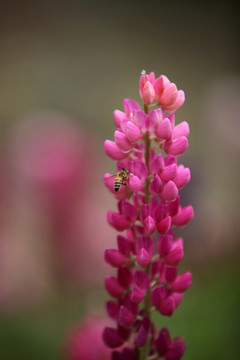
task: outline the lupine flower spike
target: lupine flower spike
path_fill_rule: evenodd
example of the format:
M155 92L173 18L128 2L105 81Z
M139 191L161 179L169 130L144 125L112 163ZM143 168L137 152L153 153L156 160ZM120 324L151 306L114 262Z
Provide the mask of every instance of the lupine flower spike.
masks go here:
M123 101L124 111L114 110L114 121L117 127L114 136L115 141L105 140L104 147L106 154L116 162L116 176L106 173L103 182L118 201L118 211L108 211L107 222L118 231L116 248L105 250L105 261L112 267L116 268L116 276L106 276L105 287L112 299L106 302L107 315L113 320L113 325L105 328L103 332L103 341L112 351L112 360L141 360L154 359L177 360L183 356L186 344L182 338L171 338L166 327L158 331L151 318L152 311L156 311L165 316L172 316L183 298L183 294L192 285L192 276L190 272L178 274L177 266L184 256L184 243L182 238L175 238L173 227L183 227L193 218L194 214L192 206L181 207L179 191L190 181L190 170L179 163L179 157L188 147L189 126L186 120L175 125L175 111L184 103L185 97L184 93L164 75L156 78L154 73L147 74L143 71L139 83L140 95L143 101L143 111L137 102L128 98Z

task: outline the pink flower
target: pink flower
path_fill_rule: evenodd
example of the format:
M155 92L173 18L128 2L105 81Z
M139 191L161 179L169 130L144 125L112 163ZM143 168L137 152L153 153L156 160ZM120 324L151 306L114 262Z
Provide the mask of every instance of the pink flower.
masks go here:
M175 126L175 116L166 112L172 112L181 106L184 100L184 92L180 90L163 75L156 79L154 73L144 74L140 77L139 90L144 103L144 112L136 102L129 99L124 100L125 117L119 110L114 112L114 118L118 128L115 133L115 143L107 143L109 156L117 161L116 166L119 175L128 170L127 179L123 179L126 185L118 197L118 212L108 211L107 219L110 225L124 234L117 236L117 249L112 248L105 251L105 260L111 266L117 268L117 276L108 276L105 280L105 285L110 296L115 299L107 302L107 311L109 315L115 322L115 326L105 328L103 338L106 345L113 349L113 359L127 359L135 360L134 349L140 354L144 345L149 346L146 339L150 338L151 350L147 348L145 355L160 357L166 360L180 359L185 349L185 342L180 338L175 338L171 340L167 329L162 329L158 336L153 323L149 317L150 310L154 309L164 316L172 316L183 299L183 293L192 285L192 277L190 272L178 275L177 268L184 255L182 238L175 239L173 227L186 225L193 218L193 209L191 205L181 208L179 191L190 181L190 170L182 165L178 165L177 156L181 155L188 147L189 126L185 121ZM108 174L104 178L104 183L112 194L113 181L106 183ZM115 349L119 346L125 346L126 341L131 343L132 347L127 346L122 350ZM157 149L161 149L166 153L161 155ZM150 110L154 106L161 106L156 109Z
M102 339L102 335L103 327L106 326L106 320L102 319L98 319L89 317L80 325L73 329L66 344L65 349L65 358L68 360L97 360L95 359L104 360L111 360L111 352L109 348L103 344Z

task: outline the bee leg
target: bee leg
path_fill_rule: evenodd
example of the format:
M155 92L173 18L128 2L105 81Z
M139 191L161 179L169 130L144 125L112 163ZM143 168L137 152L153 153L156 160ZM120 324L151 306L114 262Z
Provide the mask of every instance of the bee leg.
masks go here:
M122 185L127 186L126 182L124 181L122 181Z

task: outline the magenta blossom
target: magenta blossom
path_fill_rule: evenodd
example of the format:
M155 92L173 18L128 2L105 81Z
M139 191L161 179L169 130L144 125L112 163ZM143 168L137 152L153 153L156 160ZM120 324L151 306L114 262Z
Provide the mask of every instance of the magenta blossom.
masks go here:
M111 360L111 352L108 347L103 344L101 335L102 333L102 327L106 325L106 320L92 317L87 317L83 323L75 328L70 335L65 348L65 353L66 359L71 360Z
M117 129L114 135L115 141L105 140L104 147L106 154L115 161L117 175L105 174L104 184L118 201L118 210L107 212L107 222L120 233L117 237L117 247L105 250L105 262L117 270L116 276L106 276L105 287L112 299L107 302L106 311L116 326L106 327L103 333L103 341L112 350L112 359L144 360L148 358L154 359L179 360L185 352L185 341L179 337L171 340L167 329L157 330L151 319L151 315L154 310L165 316L171 316L182 301L184 293L192 284L192 276L189 271L179 275L177 268L184 255L184 243L182 238L175 238L174 228L184 226L195 216L191 205L180 207L180 191L190 180L190 170L179 162L179 157L188 147L189 126L186 121L175 124L175 111L184 103L184 92L180 90L163 75L156 79L154 73L144 74L140 77L139 90L144 103L143 111L138 103L130 99L124 99L124 111L114 110L114 119ZM121 184L119 189L114 187L115 180ZM121 346L121 350L113 350ZM133 345L128 347L125 342Z

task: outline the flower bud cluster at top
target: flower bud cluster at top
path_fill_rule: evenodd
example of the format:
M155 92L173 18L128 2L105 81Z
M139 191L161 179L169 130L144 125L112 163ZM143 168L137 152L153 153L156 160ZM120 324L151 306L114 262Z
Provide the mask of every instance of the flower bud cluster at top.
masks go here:
M157 331L151 319L151 313L155 310L165 316L171 316L182 300L184 292L192 285L192 276L189 271L178 275L177 266L184 256L182 238L175 238L173 228L186 225L194 216L192 205L181 207L179 192L190 180L190 169L178 163L178 158L188 147L189 126L186 121L175 124L175 111L185 102L184 92L180 90L163 75L155 79L155 73L143 74L140 78L139 91L144 104L143 111L138 103L130 99L123 99L124 111L114 110L114 119L117 129L114 135L115 141L105 140L104 147L106 154L117 162L117 173L124 167L129 173L117 192L114 186L115 177L108 173L104 177L104 184L118 200L118 212L109 211L107 215L108 223L122 234L117 236L117 248L105 250L105 261L111 266L117 268L117 276L106 276L105 286L112 299L106 303L106 309L110 318L115 322L116 326L104 328L103 341L112 351L112 360L136 360L157 359L176 360L181 358L185 349L185 341L181 338L171 338L166 328Z

